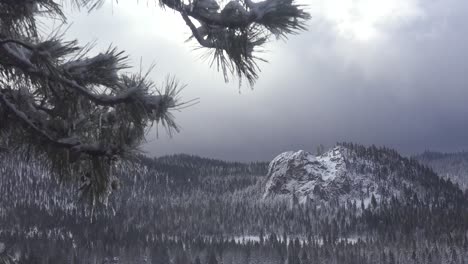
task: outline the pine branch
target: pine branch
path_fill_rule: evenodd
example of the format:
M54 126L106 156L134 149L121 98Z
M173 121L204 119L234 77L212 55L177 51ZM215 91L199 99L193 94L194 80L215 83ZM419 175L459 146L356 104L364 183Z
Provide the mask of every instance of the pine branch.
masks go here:
M190 19L186 12L184 11L180 13L182 17L192 32L193 35L200 45L201 45L206 48L215 48L215 45L214 45L205 39L204 38L204 37L196 27Z
M267 0L260 2L255 2L247 0L242 4L237 0L230 0L221 11L215 0L200 0L186 3L176 0L162 0L163 4L181 13L182 17L192 32L192 37L204 48L209 49L208 54L212 56L212 65L216 65L223 73L226 81L229 81L229 74L236 74L240 81L244 76L252 87L258 77L259 68L256 61L264 61L254 54L255 49L264 45L272 35L286 38L288 34L294 34L306 29L305 23L311 16L303 10L303 6L295 4L293 0ZM201 26L197 28L190 18L199 22Z
M100 105L107 106L124 103L131 102L136 95L145 96L142 93L142 87L138 86L126 88L120 85L121 93L117 95L97 94L90 91L87 88L80 85L75 81L67 78L60 74L61 70L55 67L50 63L48 71L42 71L27 59L21 56L9 46L4 46L10 43L14 43L26 48L32 52L31 58L37 50L33 45L17 40L11 39L0 41L0 43L3 47L6 54L23 73L58 82L67 87L73 88L75 91L91 100L95 103ZM66 65L69 69L69 65Z
M23 121L28 127L46 139L51 143L61 148L67 148L77 153L83 153L88 154L94 156L105 156L112 157L124 151L117 146L105 146L101 144L97 143L85 144L81 143L78 138L74 137L70 138L65 138L55 139L51 133L40 128L34 124L35 122L28 118L26 114L15 107L15 105L9 101L4 93L0 92L0 100L3 104L7 106L10 111L19 119Z

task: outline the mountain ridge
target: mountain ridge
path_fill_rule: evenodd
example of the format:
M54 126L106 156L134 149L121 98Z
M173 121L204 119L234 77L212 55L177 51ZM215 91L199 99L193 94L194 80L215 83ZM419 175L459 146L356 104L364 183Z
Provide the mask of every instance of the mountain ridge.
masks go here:
M276 195L295 195L300 202L305 202L309 199L326 201L337 200L343 202L347 200L363 201L367 206L372 198L379 200L382 196L389 200L392 196L400 197L410 189L420 196L435 196L432 190L446 188L445 193L453 192L461 194L461 190L449 180L441 178L432 170L419 162L415 159L403 157L395 151L384 147L378 148L374 146L368 147L350 143L340 143L321 155L317 156L302 150L285 152L279 155L270 163L265 187L264 198Z

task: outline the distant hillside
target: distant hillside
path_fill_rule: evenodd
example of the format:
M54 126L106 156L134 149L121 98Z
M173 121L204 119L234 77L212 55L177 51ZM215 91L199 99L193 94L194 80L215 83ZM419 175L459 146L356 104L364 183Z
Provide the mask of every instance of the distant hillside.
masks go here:
M427 151L423 153L414 157L416 159L421 163L431 168L443 178L447 178L458 184L464 190L468 190L468 152L447 153L433 152Z
M247 163L223 161L221 160L205 158L193 155L181 154L171 155L154 158L150 158L145 156L140 156L138 162L151 169L157 170L163 173L170 174L171 179L178 181L187 181L193 178L216 175L236 175L240 174L259 175L266 175L268 163L266 162L255 162Z

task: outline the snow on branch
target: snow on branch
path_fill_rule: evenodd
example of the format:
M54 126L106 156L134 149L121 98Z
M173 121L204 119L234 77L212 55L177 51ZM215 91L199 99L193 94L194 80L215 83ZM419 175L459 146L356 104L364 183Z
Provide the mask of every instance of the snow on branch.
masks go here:
M120 62L126 59L122 52L118 52L114 49L111 49L107 52L91 58L86 58L68 62L59 67L55 67L53 62L48 62L46 57L40 62L47 65L47 69L39 70L41 66L32 62L33 57L38 58L37 53L44 54L52 54L44 49L45 44L37 45L43 49L39 51L34 45L14 40L4 41L0 43L0 50L6 54L13 64L25 73L58 82L64 86L69 87L99 105L114 105L133 101L135 96L145 96L144 92L145 88L140 85L132 87L126 87L119 84L119 77L117 72L127 67ZM115 86L119 87L118 94L98 94L91 91L86 85L103 85L109 87ZM54 48L57 46L49 46Z
M116 85L118 82L118 71L129 67L123 62L127 59L123 52L119 52L115 49L109 49L106 53L102 53L90 58L81 58L76 60L72 60L64 64L62 68L66 73L79 83L84 84L90 84L110 86Z
M47 121L41 120L33 120L24 112L18 109L15 104L9 101L4 93L0 92L0 101L9 109L11 113L24 122L27 127L50 142L58 147L64 148L68 148L75 152L85 153L91 155L103 156L107 156L111 157L115 155L121 151L118 146L105 146L101 144L97 143L89 144L91 143L81 143L77 137L60 138L58 139L54 138L51 131L46 131L35 124L40 123L44 123Z

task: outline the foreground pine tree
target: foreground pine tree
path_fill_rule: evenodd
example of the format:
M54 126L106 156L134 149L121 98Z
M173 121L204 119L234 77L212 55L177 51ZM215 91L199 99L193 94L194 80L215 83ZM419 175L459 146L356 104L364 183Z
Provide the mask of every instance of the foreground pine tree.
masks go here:
M157 87L143 74L127 74L120 70L128 68L125 54L115 48L110 48L96 56L89 56L87 46L79 46L77 40L67 41L61 33L45 37L38 34L36 20L40 16L47 16L64 20L63 5L68 4L91 10L100 6L105 1L93 0L0 0L0 151L22 151L26 154L43 159L58 176L82 181L82 193L93 203L107 196L116 185L112 170L117 161L127 160L135 155L137 148L144 139L146 130L155 122L163 125L170 133L179 130L170 111L186 106L187 102L182 102L179 97L181 87L175 79L169 79L163 87ZM254 52L256 48L265 44L271 36L282 37L305 29L305 23L309 16L302 8L291 0L266 0L261 2L231 0L221 8L220 3L214 0L181 1L177 0L160 0L160 5L177 11L190 29L195 40L212 55L213 63L223 73L226 81L232 74L240 79L245 78L252 86L258 77L257 57Z

